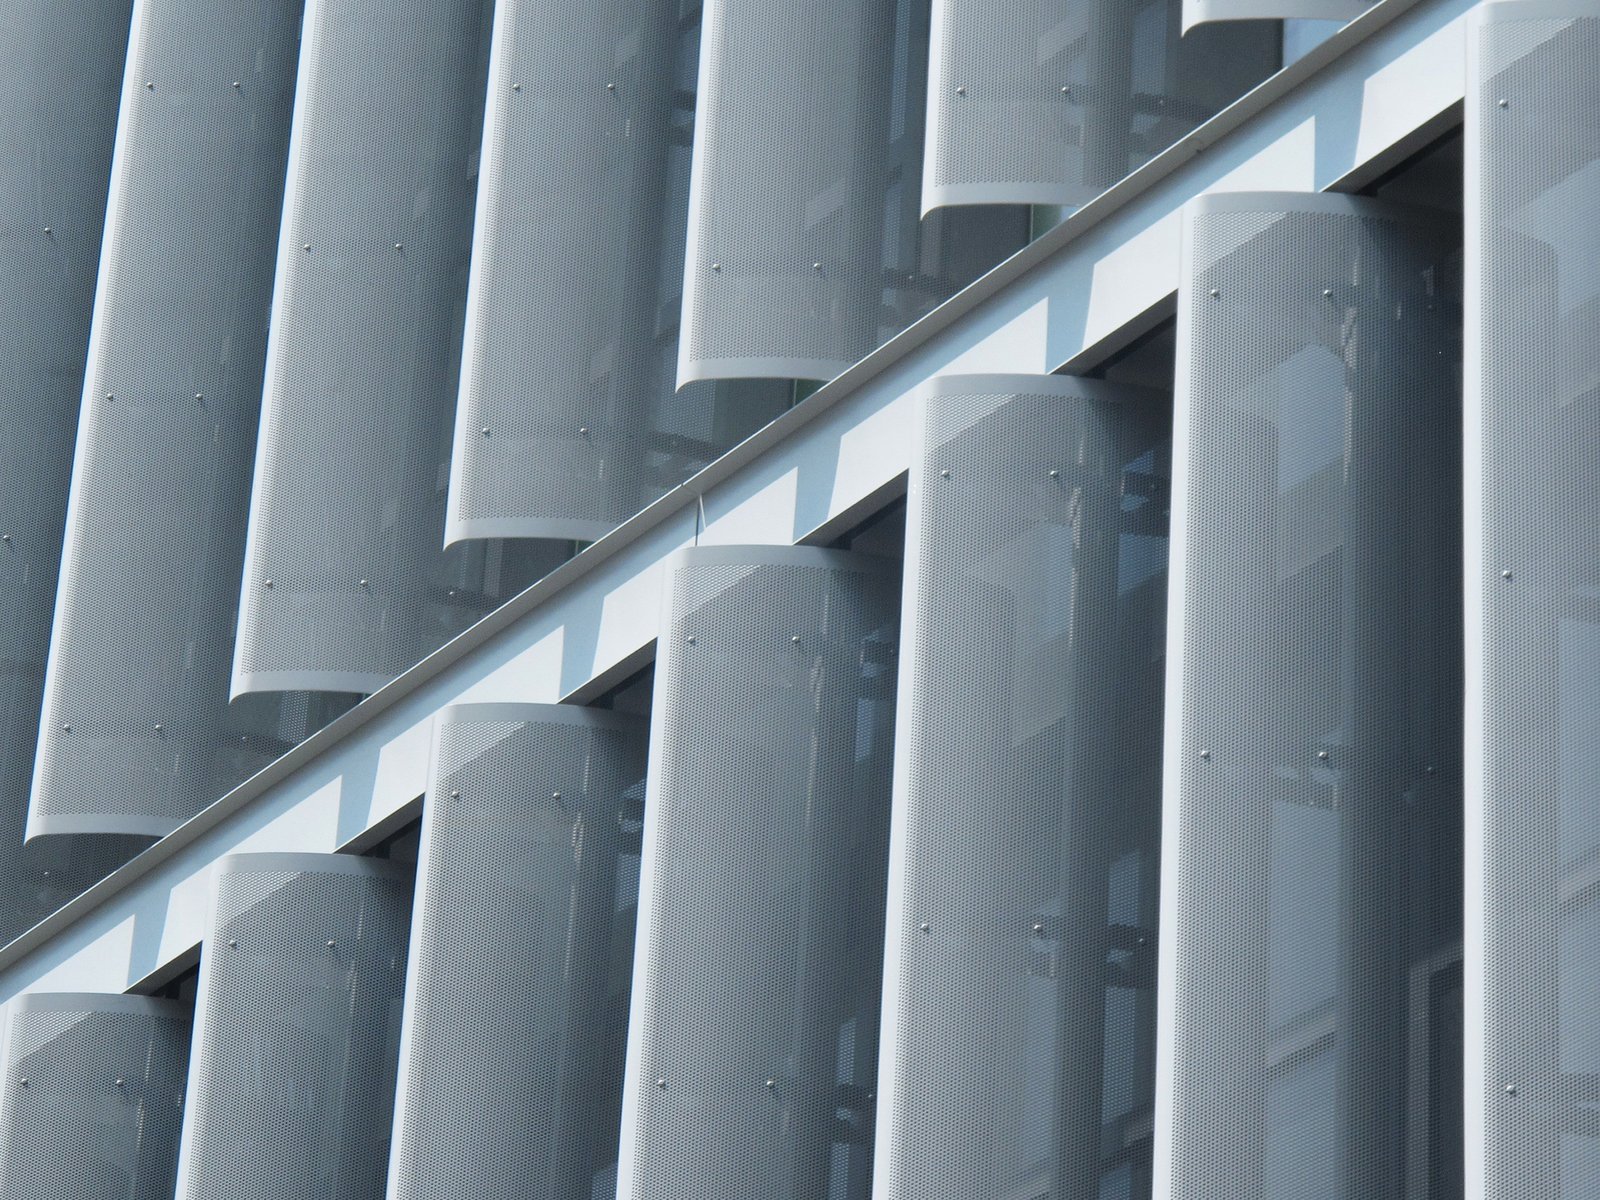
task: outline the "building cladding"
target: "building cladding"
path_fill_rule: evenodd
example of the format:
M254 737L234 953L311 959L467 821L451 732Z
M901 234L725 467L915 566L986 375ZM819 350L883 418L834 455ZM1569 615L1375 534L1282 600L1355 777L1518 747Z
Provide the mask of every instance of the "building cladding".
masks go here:
M1553 1200L1600 1196L1600 121L1600 2L1589 0L709 0L11 0L0 23L0 487L0 1195L25 1200Z

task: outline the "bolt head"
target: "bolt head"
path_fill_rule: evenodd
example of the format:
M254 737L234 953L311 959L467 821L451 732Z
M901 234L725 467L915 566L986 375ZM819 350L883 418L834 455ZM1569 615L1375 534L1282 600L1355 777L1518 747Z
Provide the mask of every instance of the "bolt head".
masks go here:
M369 584L367 579L364 578L359 580L359 586L363 588L368 588Z
M951 472L947 469L941 469L940 474L941 478L948 479L951 477Z
M238 944L237 940L230 938L227 944L231 947L236 948Z
M264 581L263 587L270 589L274 587L274 581L270 579Z
M153 81L146 81L145 86L147 90L155 90L155 85Z
M1044 933L1044 927L1042 923L1035 923L1032 927L1032 932L1037 935Z
M777 1084L776 1078L768 1078L765 1082L765 1086L770 1090L776 1089Z
M1213 288L1209 290L1209 295L1213 298L1220 298L1220 289Z
M197 402L201 402L205 399L203 393L196 393L194 398Z
M326 947L330 949L335 948L335 941L331 939L326 942Z
M1325 750L1317 752L1317 758L1322 761L1327 761L1329 757L1329 753Z
M512 86L512 90L515 92L520 92L522 89L522 85L519 83L514 83Z
M604 86L606 86L606 90L614 92L616 89L616 84L613 82L609 82Z
M72 732L72 724L63 724L61 727L63 731L68 733Z
M697 644L697 638L694 636L689 636L686 640L688 645L693 645Z
M1517 1091L1517 1085L1513 1084L1506 1084L1504 1090L1507 1095L1516 1095Z
M452 799L459 799L461 796L461 792L458 790L453 790L449 793Z
M398 243L394 243L394 250L399 251L403 251L403 243L396 242Z
M1054 479L1059 478L1059 470L1055 469L1051 469L1048 473L1049 478Z
M1501 575L1502 579L1506 580L1510 580L1513 578L1513 574L1511 570L1508 569L1502 570Z
M579 431L580 436L588 436L589 432L588 427L580 427L578 433Z
M965 86L958 86L955 90L957 95L964 96L967 94L967 90Z
M233 81L231 85L233 89L240 89L242 85L239 81Z
M667 1087L667 1080L663 1077L659 1077L656 1082L658 1089L665 1090Z
M1509 107L1509 100L1506 98L1500 98L1497 103L1500 108L1504 109Z
M121 1088L125 1086L125 1080L119 1077L115 1081L115 1086Z
M711 270L714 272L720 272L722 269L722 264L715 262L711 264Z
M927 933L930 929L930 924L925 921L920 923L919 927L920 931Z

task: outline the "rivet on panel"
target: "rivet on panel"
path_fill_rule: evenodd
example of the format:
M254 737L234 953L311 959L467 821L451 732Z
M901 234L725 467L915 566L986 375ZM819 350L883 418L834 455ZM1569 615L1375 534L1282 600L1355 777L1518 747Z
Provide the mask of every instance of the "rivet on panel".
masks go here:
M46 226L42 229L45 236L52 236L52 229L50 226Z
M393 247L395 251L403 251L403 243L396 242Z
M813 271L821 272L823 268L823 264L820 262L813 262Z
M369 585L369 581L364 578L358 581L359 587L366 589Z
M310 252L312 248L311 243L306 243L302 245L305 252Z
M552 800L557 801L561 799L562 794L559 790L552 793Z
M73 728L71 724L63 724L61 728L64 732L71 733Z
M1320 761L1327 761L1329 757L1328 751L1322 750L1323 751L1318 751L1317 756Z
M153 726L153 731L158 734L164 732L164 724L158 723Z
M146 81L145 86L146 89L151 91L155 90L155 85L153 81Z
M115 1087L121 1088L125 1086L125 1080L119 1077L115 1081Z
M265 588L270 589L274 587L274 581L271 579L266 579L263 585Z
M659 1077L656 1082L658 1089L665 1090L667 1087L667 1080L663 1077Z
M30 1080L26 1077L21 1077L19 1081L20 1086L25 1088L29 1086Z
M105 394L104 399L109 402L113 402L115 398L113 393L109 392Z
M697 644L697 638L694 636L689 636L686 640L688 645L693 645Z
M1517 1084L1506 1084L1504 1090L1507 1095L1517 1095Z
M230 948L237 948L238 944L237 940L230 938L227 943Z
M941 469L940 474L941 478L948 479L951 477L951 473L949 469Z
M453 790L449 793L452 799L460 799L462 793L458 790Z
M615 82L609 82L605 85L607 91L613 92L617 91Z
M1333 294L1333 290L1330 288L1325 288L1322 293L1325 298L1332 298Z
M1220 297L1220 289L1212 288L1209 292L1210 296L1215 299Z
M326 946L329 950L335 948L335 941L331 939L326 941Z
M1072 90L1070 86L1061 86L1060 91L1063 96L1070 96Z
M519 83L514 83L512 86L512 90L515 92L520 92L522 89L522 85Z
M1509 100L1505 98L1498 99L1498 106L1503 109L1509 108Z
M1510 581L1513 577L1512 570L1506 569L1501 572L1502 579Z
M722 269L722 265L718 262L711 263L711 270L714 272L720 272Z
M204 402L204 393L196 393L194 397L196 402Z
M1032 927L1032 932L1036 935L1042 935L1044 932L1044 927L1042 923L1035 923Z
M4 542L9 543L12 539L10 534L0 534L0 542Z
M964 96L967 94L967 90L965 86L958 86L955 90L957 95Z
M235 89L241 89L242 85L240 81L234 81L231 86Z
M796 645L800 644L801 640L800 635L792 635L790 639L791 643Z
M579 435L586 437L589 435L589 431L588 427L580 427L578 431Z
M1199 754L1199 757L1203 760L1209 761L1212 755L1210 749L1202 749Z
M1059 470L1055 469L1051 469L1048 473L1049 478L1054 479L1059 479Z
M765 1086L770 1090L776 1090L777 1082L775 1078L768 1078L765 1082Z
M930 924L927 922L922 922L919 926L920 931L926 933L930 931Z

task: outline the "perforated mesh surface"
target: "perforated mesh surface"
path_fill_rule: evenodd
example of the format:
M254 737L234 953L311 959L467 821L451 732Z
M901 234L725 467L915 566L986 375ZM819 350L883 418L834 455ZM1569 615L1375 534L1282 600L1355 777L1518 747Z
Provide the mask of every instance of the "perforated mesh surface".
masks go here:
M390 1189L391 1200L427 1200L455 1194L486 1200L589 1200L615 1163L633 942L637 870L618 871L629 827L635 832L644 771L645 722L553 706L471 705L445 710L425 809Z
M1483 924L1483 1095L1484 1196L1490 1200L1577 1200L1600 1192L1600 907L1595 868L1600 862L1600 775L1595 766L1600 737L1600 359L1600 268L1595 242L1600 195L1600 8L1578 4L1492 4L1475 36L1475 72L1468 85L1470 247L1477 250L1467 344L1479 371L1467 410L1479 436L1469 499L1482 523L1480 553L1469 559L1468 600L1481 615L1481 642L1469 648L1482 670L1473 742L1481 747L1472 792L1480 798L1482 894L1470 898Z
M218 5L200 0L145 0L136 14L82 418L30 820L30 832L166 833L271 759L277 746L273 704L257 700L229 712L229 675L300 23L300 3Z
M215 904L202 958L192 1062L177 1200L381 1200L388 1156L411 898L409 873L397 864L314 855L264 855L226 858L217 867Z
M1164 824L1166 948L1173 964L1171 1128L1157 1131L1170 1158L1169 1196L1186 1200L1352 1200L1461 1196L1459 1127L1461 898L1460 445L1456 295L1447 270L1449 220L1340 197L1248 196L1200 199L1189 208L1179 326L1174 523L1175 603L1181 603L1178 688L1168 730L1168 790Z
M925 210L948 204L1044 204L1078 207L1159 153L1277 69L1281 57L1279 31L1276 27L1240 26L1181 34L1182 0L1101 0L1070 6L1055 0L935 0L928 106L928 149L922 191Z
M916 220L922 155L928 10L925 0L826 0L800 5L774 0L707 0L705 13L678 379L761 377L831 379L1021 243L1021 224L997 219L967 223L961 239L946 238L941 225L920 228Z
M698 44L698 23L680 27L676 5L610 0L576 6L555 0L517 0L499 5L490 77L484 163L451 486L451 537L506 535L598 538L782 410L787 389L720 404L717 389L704 384L673 394L683 248L681 235L667 231L686 220L686 193L672 183L674 170L687 171L694 79L679 77Z
M879 1195L884 1200L1148 1196L1155 1026L1155 940L1165 626L1167 469L1164 396L1075 379L978 376L935 381L910 485L899 737L907 748L895 794L900 889L889 901L892 976L887 982Z
M741 547L683 552L668 568L668 597L657 658L650 787L641 878L640 935L618 1195L639 1200L863 1200L869 1195L892 725L896 579L877 559L823 551Z
M100 246L131 0L89 0L69 7L54 0L15 0L0 6L0 40L12 65L0 75L0 942L9 940L116 864L118 855L92 852L67 858L50 850L22 850L23 825L37 731L77 417Z
M187 1013L177 1005L119 997L43 996L18 1000L9 1019L5 1065L0 1077L0 1192L9 1200L171 1200L191 1029Z
M441 550L489 30L489 0L313 0L306 6L302 52L234 672L235 692L296 688L372 692L559 561L557 550L510 550L498 545Z

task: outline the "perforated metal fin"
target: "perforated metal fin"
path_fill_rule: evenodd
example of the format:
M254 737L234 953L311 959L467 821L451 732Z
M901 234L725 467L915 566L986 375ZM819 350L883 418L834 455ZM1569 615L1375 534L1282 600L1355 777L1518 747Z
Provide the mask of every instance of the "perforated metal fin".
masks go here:
M1278 27L1237 25L1182 35L1183 0L1097 0L1071 5L1055 0L935 0L930 50L927 149L921 187L923 212L950 205L1049 205L1076 209L1164 150L1279 68L1282 39Z
M624 0L505 0L497 8L464 357L451 472L448 541L499 536L598 539L781 411L791 397L788 386L730 388L702 383L674 392L698 26L681 23L676 6Z
M928 6L915 0L707 0L705 5L677 381L762 378L831 379L1025 242L1025 214L983 214L977 219L945 218L923 226L918 223L925 106Z
M381 1200L388 1160L411 897L410 869L403 864L332 854L245 854L222 858L215 868L215 899L202 957L193 1048L176 1197L181 1200Z
M1371 6L1368 0L1182 0L1184 32L1208 22L1257 20L1262 21L1286 19L1290 20L1351 21Z
M0 473L0 942L8 941L103 874L122 856L91 851L74 856L22 851L24 819L35 748L84 365L84 348L88 340L129 21L130 0L89 0L68 6L56 0L12 0L0 5L0 39L10 66L0 73L0 425L7 447Z
M424 816L389 1191L390 1200L429 1200L453 1194L485 1200L586 1200L614 1178L637 891L638 818L642 808L646 722L639 718L563 705L469 704L441 713Z
M165 835L281 752L274 703L257 700L230 712L228 700L236 599L243 548L301 17L300 2L219 5L205 0L147 0L139 5L125 83L94 331L92 336L29 823L28 835L94 833Z
M1600 434L1600 4L1542 1L1486 4L1470 28L1466 118L1468 526L1466 593L1469 611L1468 938L1469 957L1468 1143L1476 1149L1484 1200L1576 1200L1600 1194L1600 900L1594 872L1600 853Z
M870 1188L892 722L897 580L889 563L862 555L796 548L718 547L685 550L670 561L657 662L640 896L640 924L618 1191L626 1200L768 1200L772 1196L865 1200Z
M0 1194L11 1200L168 1200L172 1197L191 1024L185 1006L136 996L38 993L17 997L8 1008L4 1067L0 1072Z
M1149 1195L1150 1125L1154 1083L1156 926L1166 582L1167 396L1058 376L952 376L930 383L909 489L894 826L898 886L890 896L877 1195L882 1200L969 1200L973 1197Z
M1458 607L1461 543L1457 317L1448 218L1336 195L1242 194L1201 197L1188 207L1178 327L1172 601L1162 888L1162 1062L1171 1064L1157 1121L1157 1197L1172 1200L1334 1200L1448 1195L1464 1152L1454 1118L1460 1068L1462 634Z
M492 543L442 551L447 483L489 36L488 0L308 0L302 49L233 672L233 693L301 689L363 693L375 691L562 559L567 548L514 549Z

